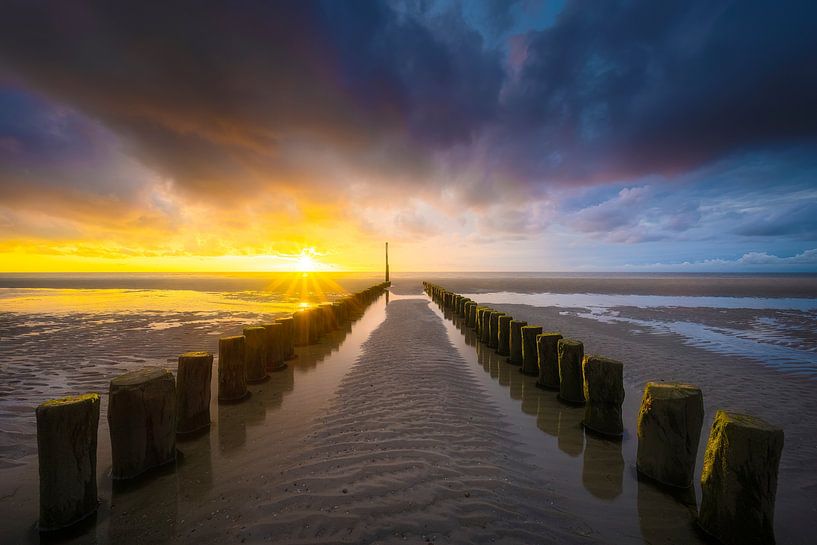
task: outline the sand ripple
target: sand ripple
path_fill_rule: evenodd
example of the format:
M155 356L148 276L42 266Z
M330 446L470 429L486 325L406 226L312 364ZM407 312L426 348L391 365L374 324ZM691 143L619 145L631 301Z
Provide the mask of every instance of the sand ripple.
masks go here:
M390 303L387 318L365 343L358 361L341 383L326 413L313 422L300 462L286 469L276 492L258 507L258 522L245 528L246 535L286 543L381 543L385 542L500 543L587 542L588 527L558 509L558 501L546 483L537 479L510 435L504 431L498 408L486 402L482 390L447 337L446 330L424 300L401 300Z

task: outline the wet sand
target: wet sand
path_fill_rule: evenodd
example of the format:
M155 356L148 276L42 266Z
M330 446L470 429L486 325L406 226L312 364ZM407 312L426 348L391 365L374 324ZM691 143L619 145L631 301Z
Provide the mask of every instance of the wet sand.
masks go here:
M421 294L419 282L401 278L392 290L407 297L380 298L359 320L316 345L297 349L300 357L266 383L250 387L252 398L238 405L212 405L213 425L209 433L177 444L182 455L176 467L128 487L114 486L109 479L110 453L104 398L99 433L99 479L101 506L96 521L68 541L72 543L259 542L292 543L486 542L521 543L698 543L691 510L684 503L636 477L634 423L643 382L653 378L693 380L704 386L707 415L702 442L717 406L753 412L783 426L787 433L778 492L776 523L778 543L810 543L807 533L817 512L814 383L758 366L686 346L678 337L641 334L622 324L605 324L556 309L516 305L503 308L516 317L558 328L585 342L586 349L626 361L625 438L619 443L586 435L580 425L583 409L561 405L552 393L533 387L533 382L464 333ZM33 430L23 435L0 434L17 449L13 462L0 469L0 543L38 543L36 455L32 452ZM239 328L240 316L209 323L200 316L192 324L138 334L140 327L107 339L103 348L152 363L176 354ZM59 373L58 357L62 350L78 358L88 347L67 337L58 349L40 347L40 358L51 362L48 373ZM103 383L123 365L117 357L109 369L71 387ZM20 382L24 397L50 394L50 390L25 391L27 381L45 382L32 362L31 376ZM3 392L4 403L18 393L11 387Z
M661 518L643 514L650 505L659 511L681 508L681 503L642 498L662 493L648 483L639 483L635 474L635 423L643 386L650 380L681 381L698 384L704 392L705 416L696 470L699 474L709 430L716 410L725 409L758 415L785 430L785 442L779 476L775 525L778 543L811 544L812 537L809 531L817 514L817 420L817 388L814 380L760 364L754 359L726 356L688 344L681 335L654 334L621 322L604 323L586 316L586 310L493 303L490 298L479 301L520 319L583 341L586 353L605 355L625 362L624 439L621 446L622 462L612 449L594 447L592 455L586 451L598 440L558 432L560 419L567 418L574 427L581 421L581 410L571 415L570 409L545 396L527 394L536 379L516 376L515 368L504 370L504 360L473 339L473 333L457 324L452 326L476 352L486 372L508 385L511 397L517 396L522 403L522 411L537 416L537 427L557 437L558 448L570 456L584 456L585 470L588 458L613 456L623 475L623 485L611 506L605 508L610 514L620 508L619 517L597 519L614 523L609 531L621 534L615 542L625 542L631 525L624 522L633 515L632 506L637 505L641 531L646 542L693 542L699 538L689 527L692 522L689 514L687 525L674 529L659 522ZM528 426L518 431L530 444L529 452L543 447ZM579 503L574 512L592 512L592 503L583 505L580 494L574 497ZM563 475L568 465L548 464L554 475ZM542 403L546 404L544 420L553 420L552 411L558 412L557 423L542 424ZM581 492L567 482L556 485L558 490ZM724 315L734 317L753 313L738 311ZM696 478L696 499L700 502L700 489ZM712 321L717 311L703 312ZM813 345L813 331L805 341ZM642 309L629 309L641 313L655 312Z

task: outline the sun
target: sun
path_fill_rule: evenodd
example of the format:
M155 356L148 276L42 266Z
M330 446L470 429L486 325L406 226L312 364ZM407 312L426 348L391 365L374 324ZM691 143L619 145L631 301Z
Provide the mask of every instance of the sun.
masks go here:
M321 267L320 263L313 258L314 250L310 249L304 249L295 261L294 266L295 272L301 272L306 273L319 271Z

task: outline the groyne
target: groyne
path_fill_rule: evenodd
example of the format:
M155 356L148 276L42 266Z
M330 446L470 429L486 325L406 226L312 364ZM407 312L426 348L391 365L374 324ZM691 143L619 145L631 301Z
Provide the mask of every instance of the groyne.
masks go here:
M172 470L177 455L176 438L195 433L208 433L210 426L210 406L213 354L206 352L187 352L179 356L177 374L161 367L146 367L113 378L110 382L108 420L111 436L111 478L120 482L136 479L159 468ZM84 394L47 401L36 407L40 485L40 510L39 531L46 533L68 530L82 521L89 520L97 510L97 443L99 412L99 393ZM281 371L297 355L293 347L302 344L316 344L324 336L361 316L367 307L385 292L390 283L384 282L326 304L300 310L289 316L277 317L269 323L248 325L243 331L251 336L248 349L247 335L220 338L217 392L219 403L241 403L248 398L247 383L263 383L271 372Z
M615 440L622 432L623 379L627 369L626 364L600 355L586 354L582 340L566 338L562 333L516 320L502 312L500 320L510 325L509 334L503 334L501 321L495 339L485 334L480 318L498 311L435 284L424 282L424 290L443 311L444 316L459 320L466 328L473 329L478 342L502 355L510 355L509 362L520 366L519 372L539 375L538 387L558 391L557 398L564 404L584 406L583 426L587 432ZM783 431L760 419L749 415L718 411L708 441L700 479L702 498L696 521L699 530L722 543L774 543L773 521L777 478L783 442ZM678 492L691 491L697 448L703 421L703 395L696 385L656 381L646 384L638 414L637 437L638 441L637 470L640 477L653 486ZM525 346L531 355L536 347L536 368L525 356Z

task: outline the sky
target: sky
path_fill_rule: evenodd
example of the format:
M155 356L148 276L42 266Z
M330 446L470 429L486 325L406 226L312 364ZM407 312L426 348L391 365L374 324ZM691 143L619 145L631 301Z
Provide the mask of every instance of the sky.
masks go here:
M0 271L260 271L288 269L307 260L320 269L375 270L382 267L383 242L389 241L392 271L657 271L816 272L817 261L817 2L780 0L479 1L475 0L152 2L6 0L0 20Z

